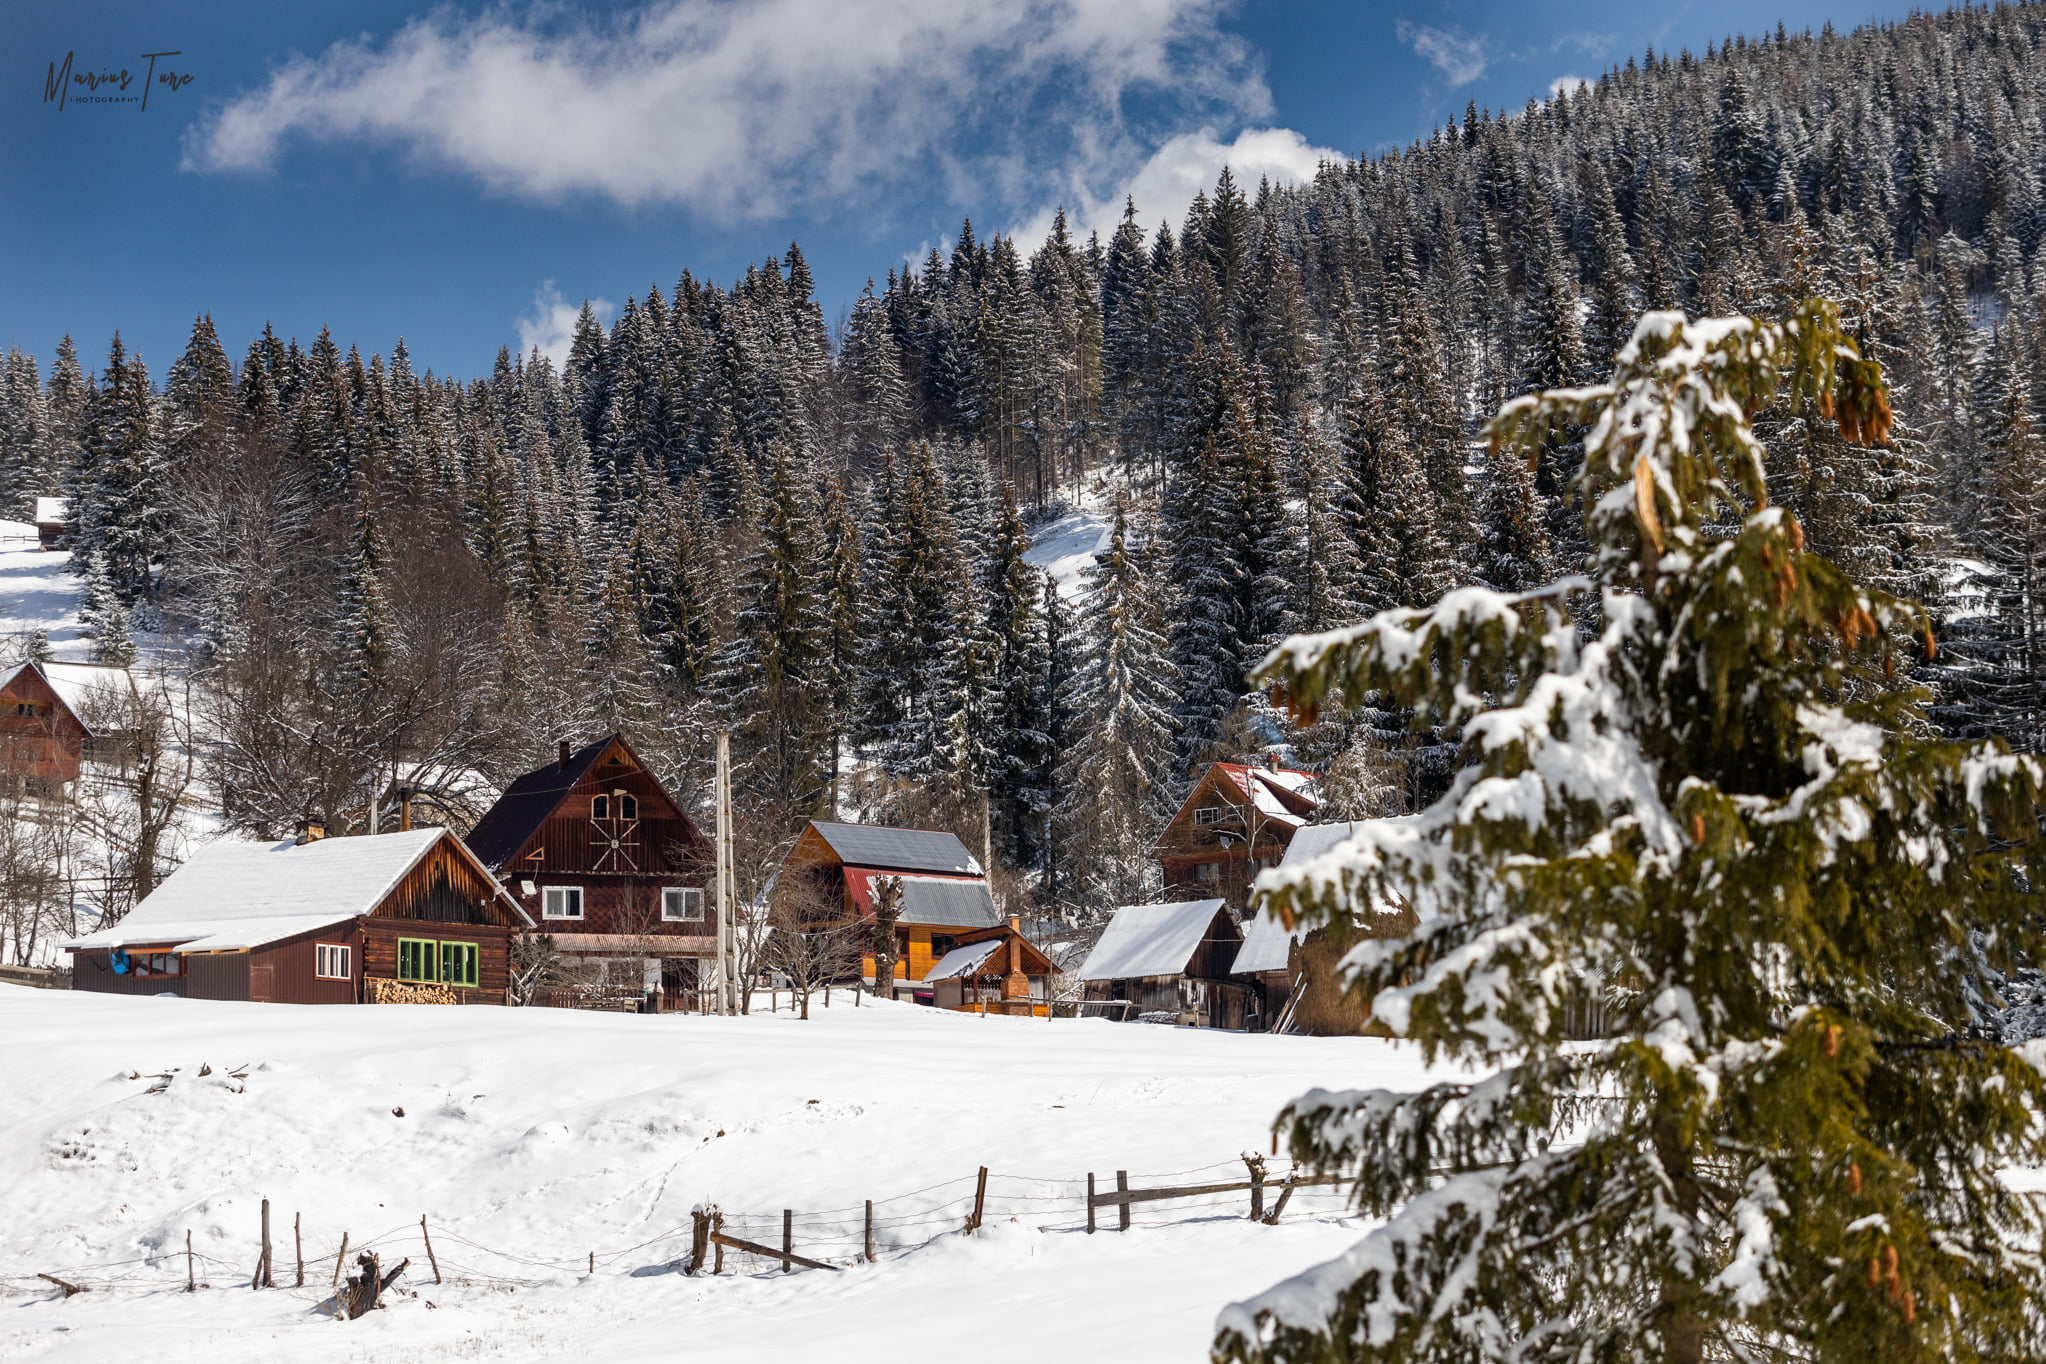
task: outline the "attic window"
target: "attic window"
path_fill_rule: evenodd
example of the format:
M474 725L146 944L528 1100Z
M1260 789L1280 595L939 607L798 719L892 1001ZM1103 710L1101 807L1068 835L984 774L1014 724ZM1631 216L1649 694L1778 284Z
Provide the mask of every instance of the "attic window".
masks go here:
M628 793L619 795L620 816L626 820L635 820L638 816L636 798Z
M1212 826L1227 822L1234 822L1238 816L1237 810L1232 806L1222 805L1197 808L1194 812L1196 826Z
M30 702L21 702L16 704L15 711L16 716L32 717L37 713L35 705Z

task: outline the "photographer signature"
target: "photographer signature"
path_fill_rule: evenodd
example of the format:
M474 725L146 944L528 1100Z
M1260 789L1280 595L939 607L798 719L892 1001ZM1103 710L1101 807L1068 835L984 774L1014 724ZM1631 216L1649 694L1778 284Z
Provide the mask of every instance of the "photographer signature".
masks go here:
M161 73L156 70L158 59L181 55L180 50L138 54L150 63L142 77L139 96L127 93L135 78L128 68L74 71L74 52L68 52L60 65L51 61L46 81L44 103L57 103L60 113L72 96L72 86L82 86L89 94L77 96L82 102L103 103L138 103L145 112L150 92L155 85L166 85L173 93L190 84L195 76L166 66ZM112 86L117 93L104 95L98 93L102 86Z

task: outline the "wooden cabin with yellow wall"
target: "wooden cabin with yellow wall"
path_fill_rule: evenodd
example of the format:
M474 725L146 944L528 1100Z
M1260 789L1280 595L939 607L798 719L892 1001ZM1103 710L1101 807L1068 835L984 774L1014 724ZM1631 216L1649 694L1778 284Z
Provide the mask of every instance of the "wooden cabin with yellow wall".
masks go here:
M983 867L950 832L819 821L810 822L785 861L776 895L781 901L806 904L815 919L867 925L872 932L886 897L895 901L893 977L897 994L935 1004L935 993L925 980L934 965L963 944L978 943L1006 928L988 889ZM877 973L875 944L870 941L863 952L861 975L871 982Z

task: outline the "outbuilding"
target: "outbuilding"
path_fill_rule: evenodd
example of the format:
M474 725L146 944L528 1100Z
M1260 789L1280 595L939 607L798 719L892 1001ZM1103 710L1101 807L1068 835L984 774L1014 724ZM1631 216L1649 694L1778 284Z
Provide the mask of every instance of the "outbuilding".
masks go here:
M1228 975L1242 942L1242 933L1225 900L1219 899L1118 907L1079 972L1088 1002L1098 1008L1156 1021L1241 1030L1248 1025L1249 990Z
M532 921L454 834L441 827L327 840L313 825L299 840L274 843L221 842L202 849L117 924L62 944L72 954L74 989L104 993L283 1003L505 1003L509 941Z
M971 1013L1045 1017L1049 1007L1047 986L1054 967L1045 953L1023 935L1018 918L1012 915L1003 926L971 931L958 937L955 946L931 966L923 980L931 987L936 1007Z

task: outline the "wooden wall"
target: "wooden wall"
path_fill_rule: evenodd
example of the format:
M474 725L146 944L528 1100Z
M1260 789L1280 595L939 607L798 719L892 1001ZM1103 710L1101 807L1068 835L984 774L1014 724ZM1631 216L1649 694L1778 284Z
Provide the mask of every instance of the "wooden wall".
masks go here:
M430 849L374 912L376 917L426 923L471 925L511 923L509 913L495 902L494 888L483 874L452 846L452 839L444 838Z
M358 919L336 927L315 931L264 946L247 954L249 998L259 1001L324 1004L346 1004L358 1001L362 956ZM316 976L316 947L323 942L351 946L351 980L326 980Z
M357 978L374 977L397 980L399 938L421 938L449 942L475 942L478 947L478 987L457 987L456 993L464 1002L503 1004L508 983L509 946L517 931L492 925L452 926L381 918L360 919ZM309 973L312 949L309 944L305 950Z
M48 684L34 670L23 670L0 695L0 774L71 782L79 776L85 736L83 726L60 704ZM32 704L36 710L34 717L15 714L19 704Z
M73 988L81 991L147 997L171 992L187 998L238 1001L248 1000L248 953L218 953L181 956L182 973L175 977L118 975L111 970L111 951L102 950L73 952Z

